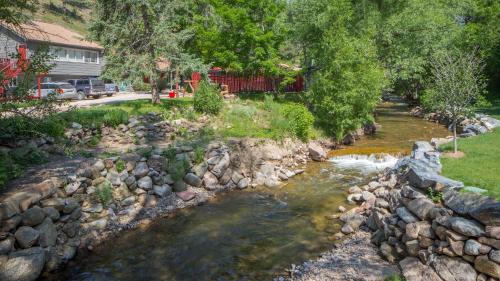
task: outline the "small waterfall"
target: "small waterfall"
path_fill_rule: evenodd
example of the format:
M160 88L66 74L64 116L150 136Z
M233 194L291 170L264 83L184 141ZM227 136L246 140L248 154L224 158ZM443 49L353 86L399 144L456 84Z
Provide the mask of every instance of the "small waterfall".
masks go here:
M389 154L376 154L364 155L353 154L347 155L334 157L329 159L330 163L331 162L337 167L345 169L353 169L368 173L377 172L381 171L389 167L393 167L398 160L398 158Z

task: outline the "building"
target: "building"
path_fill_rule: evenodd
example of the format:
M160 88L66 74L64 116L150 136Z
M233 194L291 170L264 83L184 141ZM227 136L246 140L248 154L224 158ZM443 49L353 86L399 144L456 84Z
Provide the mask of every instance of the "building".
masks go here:
M26 53L28 61L30 56L35 50L41 46L48 46L50 51L55 58L54 61L55 65L50 72L43 77L43 81L60 81L77 78L88 77L96 77L100 76L105 62L103 55L103 48L95 43L87 41L82 36L59 25L34 21L28 24L23 24L18 28L14 28L8 25L0 23L0 71L4 72L9 68L16 68L16 64L9 61L12 53ZM15 77L11 77L11 84L15 84ZM18 73L21 71L10 71L13 73Z

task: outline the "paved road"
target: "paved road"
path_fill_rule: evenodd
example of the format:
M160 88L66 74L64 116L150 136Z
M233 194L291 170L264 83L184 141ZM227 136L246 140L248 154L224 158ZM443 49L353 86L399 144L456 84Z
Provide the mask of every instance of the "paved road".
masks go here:
M89 98L79 101L71 101L68 106L84 107L88 107L96 105L118 103L124 101L138 100L145 99L151 99L151 94L133 93L119 93L110 97L104 96L97 99Z

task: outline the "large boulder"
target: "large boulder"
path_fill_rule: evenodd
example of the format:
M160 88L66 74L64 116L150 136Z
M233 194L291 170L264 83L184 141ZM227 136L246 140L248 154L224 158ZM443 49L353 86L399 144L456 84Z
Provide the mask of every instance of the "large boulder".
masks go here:
M200 187L202 183L202 181L196 174L192 173L188 173L184 176L184 180L188 185L196 187Z
M23 226L19 228L18 228L14 235L16 239L17 242L21 248L29 248L33 246L38 240L39 236L39 232L31 227L27 226Z
M322 146L316 143L311 143L308 145L309 155L312 160L320 162L326 160L327 156L327 155L326 151L322 148Z
M400 207L396 209L396 211L397 215L406 223L413 223L418 221L418 218L411 213L407 208L403 207Z
M484 273L495 278L500 278L500 264L497 263L488 259L488 256L484 255L485 256L479 256L475 259L474 264L475 269L480 272Z
M137 184L139 188L146 190L151 190L153 186L153 182L151 178L149 176L145 176L137 181Z
M39 206L35 206L25 211L22 215L22 223L25 225L30 226L34 226L39 224L42 223L45 217L45 213L42 208L38 207Z
M477 217L484 216L488 221L492 216L495 217L494 212L491 217L489 214L484 214L490 211L495 211L495 208L491 209L487 207L481 207L484 205L489 205L494 202L494 200L485 196L475 193L466 193L460 192L450 189L445 189L443 192L443 200L445 205L457 213L461 215L465 215L475 210ZM497 218L500 222L500 211L497 210ZM498 203L496 208L499 208L500 203Z
M136 178L140 178L144 177L149 173L149 169L148 165L144 162L139 162L135 167L133 171L134 176L136 176Z
M438 256L433 259L431 263L435 270L441 278L445 281L476 281L477 274L474 268L467 262L460 258L451 258L447 256Z
M55 226L50 218L46 218L43 222L43 223L39 225L35 228L39 233L39 244L40 246L46 248L44 247L55 246L56 244L57 235L57 231L56 226Z
M460 217L453 217L448 219L448 223L449 222L452 229L457 232L464 235L468 236L477 237L481 236L485 234L484 229L485 228L478 223L472 220L470 220Z
M405 204L408 209L414 214L418 216L421 220L426 220L429 216L430 211L436 206L433 202L426 198L417 198Z
M45 263L45 253L43 249L39 247L35 247L29 249L17 251L10 254L7 261L4 263L0 264L0 280L5 281L31 281L36 280L41 273Z
M496 203L485 204L481 204L474 209L470 210L469 213L471 216L485 225L492 226L500 226L500 202L496 202Z

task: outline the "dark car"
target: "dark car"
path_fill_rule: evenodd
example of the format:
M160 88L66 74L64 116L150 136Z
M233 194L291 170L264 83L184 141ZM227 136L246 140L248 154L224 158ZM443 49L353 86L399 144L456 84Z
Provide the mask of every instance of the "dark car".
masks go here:
M76 88L77 94L79 99L83 99L85 97L92 97L97 98L101 96L106 94L106 90L105 85L103 81L95 78L87 78L83 79L72 79L67 82L71 84Z

